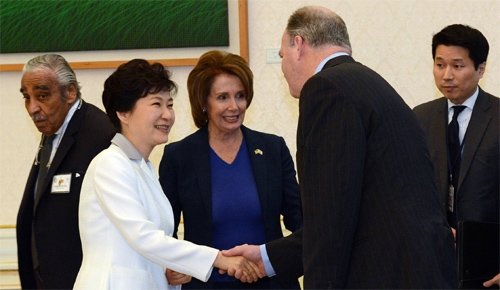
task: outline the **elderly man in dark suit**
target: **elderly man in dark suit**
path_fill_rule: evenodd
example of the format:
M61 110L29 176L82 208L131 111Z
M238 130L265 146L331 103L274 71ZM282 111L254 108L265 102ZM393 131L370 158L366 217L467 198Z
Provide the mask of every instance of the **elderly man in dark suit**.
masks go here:
M436 85L444 97L417 106L414 110L426 134L434 167L434 172L443 213L447 214L449 223L454 233L456 232L458 221L499 222L499 167L500 161L499 150L499 116L500 106L499 99L481 89L478 84L484 73L489 49L488 41L480 31L466 25L454 24L448 26L433 36L432 43L432 54L434 61L433 73ZM457 153L453 152L456 147Z
M456 283L454 252L452 235L440 208L425 138L413 113L393 88L377 73L353 59L348 34L344 21L332 11L322 7L304 7L293 13L283 34L280 52L283 72L293 96L299 98L299 119L297 137L297 168L302 197L304 221L303 230L288 237L267 244L266 248L271 264L276 273L288 272L298 274L303 266L305 289L360 288L391 288L396 289L419 288L454 288ZM247 254L256 248L240 247L226 254L241 252Z
M82 259L82 253L78 227L78 207L81 184L90 161L102 150L108 147L115 131L106 114L96 107L83 101L81 97L80 88L73 70L62 56L51 54L34 57L24 67L20 90L24 98L26 108L36 127L42 134L39 151L30 172L18 214L17 223L18 263L22 289L71 289L76 278Z

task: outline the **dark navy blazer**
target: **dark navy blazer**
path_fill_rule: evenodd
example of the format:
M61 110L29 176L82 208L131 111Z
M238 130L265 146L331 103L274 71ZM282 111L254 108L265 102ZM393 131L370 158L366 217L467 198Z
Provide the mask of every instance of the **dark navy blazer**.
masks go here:
M197 244L212 246L212 221L210 149L208 139L208 130L206 126L180 141L170 144L165 147L159 170L161 185L173 208L175 220L175 230L174 235L176 236L180 218L182 212L184 224L184 238ZM292 158L283 138L275 135L258 132L241 126L248 151L262 211L266 242L283 237L280 222L280 215L282 215L285 226L289 231L294 231L302 227L302 217L300 195ZM273 287L298 288L298 284L296 278L278 276L274 280L281 281Z

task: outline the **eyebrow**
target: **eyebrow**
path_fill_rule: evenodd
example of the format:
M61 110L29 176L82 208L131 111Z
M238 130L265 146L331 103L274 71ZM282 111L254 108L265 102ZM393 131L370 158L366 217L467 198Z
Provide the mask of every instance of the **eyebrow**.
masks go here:
M150 100L157 100L161 101L164 99L158 95L154 95L152 96L151 96ZM173 100L172 96L169 95L167 99L166 98L167 103L169 100Z
M50 90L49 86L45 85L35 85L34 88L36 90L48 90L46 91Z
M49 86L45 85L36 85L33 87L34 89L35 90L50 91L50 90ZM27 90L26 89L25 87L21 87L20 90L21 93L23 93Z
M459 61L466 61L462 58L454 58L450 60L455 62ZM435 59L438 60L445 60L445 58L438 56L436 56Z

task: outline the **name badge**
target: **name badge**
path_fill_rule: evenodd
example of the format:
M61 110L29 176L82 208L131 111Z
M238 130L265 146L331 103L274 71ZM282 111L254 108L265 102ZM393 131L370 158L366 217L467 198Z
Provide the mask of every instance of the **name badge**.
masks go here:
M51 193L68 193L70 192L71 180L71 173L66 174L54 175L52 182Z

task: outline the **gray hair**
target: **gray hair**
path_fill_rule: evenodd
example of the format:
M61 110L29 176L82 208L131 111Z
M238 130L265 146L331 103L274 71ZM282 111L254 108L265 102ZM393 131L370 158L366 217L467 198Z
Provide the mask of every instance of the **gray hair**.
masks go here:
M286 30L289 35L293 39L294 36L300 36L313 47L317 47L326 44L340 46L351 51L351 47L348 33L346 25L342 18L332 11L323 7L315 6L306 6L295 11L289 18Z
M40 69L48 69L54 72L56 75L57 80L61 88L67 88L72 85L76 86L77 94L77 98L81 98L80 86L77 80L74 72L66 60L62 56L55 54L45 54L33 58L26 63L23 68L23 73L34 71Z

